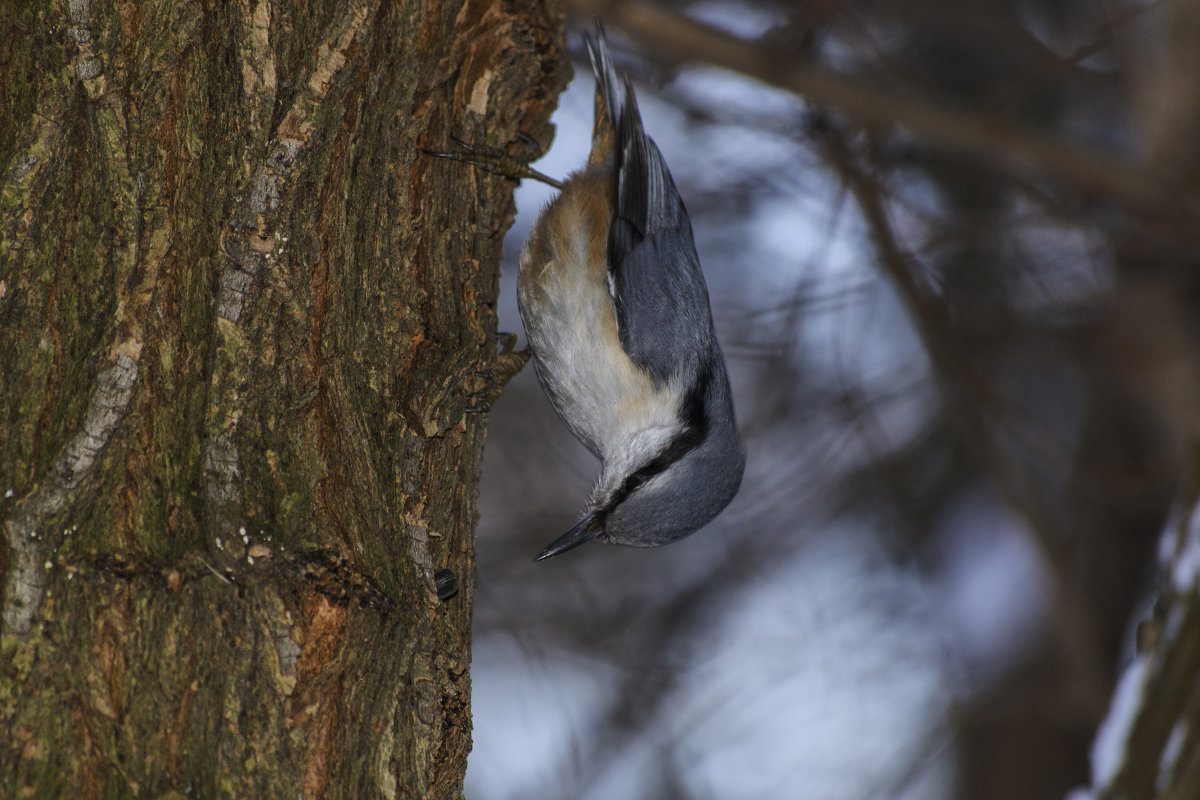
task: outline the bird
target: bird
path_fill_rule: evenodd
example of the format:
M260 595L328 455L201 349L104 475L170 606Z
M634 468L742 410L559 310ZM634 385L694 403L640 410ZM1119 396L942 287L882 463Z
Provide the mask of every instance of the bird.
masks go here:
M726 363L715 332L708 293L689 217L661 150L645 130L632 83L615 70L603 28L597 20L594 33L584 35L596 84L592 141L587 163L560 183L501 152L460 142L458 153L433 153L514 177L540 179L561 191L542 211L519 255L518 306L539 384L563 423L601 462L601 470L577 523L538 554L535 562L553 558L593 540L637 547L656 547L680 540L707 524L727 506L741 487L746 454L739 436Z

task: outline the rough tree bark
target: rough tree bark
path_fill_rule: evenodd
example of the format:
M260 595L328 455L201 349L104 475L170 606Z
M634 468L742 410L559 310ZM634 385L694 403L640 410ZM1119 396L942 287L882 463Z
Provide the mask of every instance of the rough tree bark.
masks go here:
M503 146L523 130L548 141L547 118L567 75L560 3L241 0L232 3L21 1L0 5L0 570L4 588L0 675L0 797L117 797L459 797L470 739L468 668L477 484L487 414L472 413L496 366L494 307L502 236L512 218L511 182L424 157L419 147L442 148L451 136ZM458 595L439 602L432 576L441 568L457 576Z

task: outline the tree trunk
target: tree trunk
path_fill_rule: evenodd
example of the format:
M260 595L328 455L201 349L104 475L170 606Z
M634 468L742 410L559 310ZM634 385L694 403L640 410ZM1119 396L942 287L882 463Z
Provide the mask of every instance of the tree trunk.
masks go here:
M19 2L0 7L0 505L4 591L0 673L0 796L309 797L459 797L470 742L469 649L477 485L487 414L475 413L496 366L494 310L502 236L512 219L511 182L427 157L418 148L441 149L452 135L502 147L521 130L548 139L547 116L566 77L560 4L323 2ZM439 601L434 574L457 578L458 594Z

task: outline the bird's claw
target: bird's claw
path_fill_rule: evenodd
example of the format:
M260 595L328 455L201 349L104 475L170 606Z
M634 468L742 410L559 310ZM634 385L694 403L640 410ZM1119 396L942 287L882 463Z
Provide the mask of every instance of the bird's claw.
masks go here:
M502 149L485 145L468 143L454 135L450 135L450 141L457 147L456 152L436 151L420 148L428 156L466 163L490 173L518 180L531 179L545 183L561 190L563 183L542 173L529 166L528 161L541 150L535 138L519 131L518 138L527 145L528 149L525 157L514 156Z
M531 355L529 347L517 351L516 346L518 340L515 333L499 333L497 339L500 349L496 357L495 367L476 371L475 376L483 381L484 387L470 394L470 399L480 401L466 407L467 413L487 413L500 396L506 384L525 366Z

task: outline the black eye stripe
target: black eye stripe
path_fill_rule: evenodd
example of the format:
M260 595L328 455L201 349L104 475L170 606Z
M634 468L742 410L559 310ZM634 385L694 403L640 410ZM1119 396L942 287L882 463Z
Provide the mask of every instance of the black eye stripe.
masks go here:
M680 410L680 416L684 426L659 455L628 476L611 498L604 512L604 516L622 503L628 496L654 477L664 472L672 465L701 444L707 432L708 420L704 405L704 397L712 378L711 369L706 365L701 370L685 398Z

